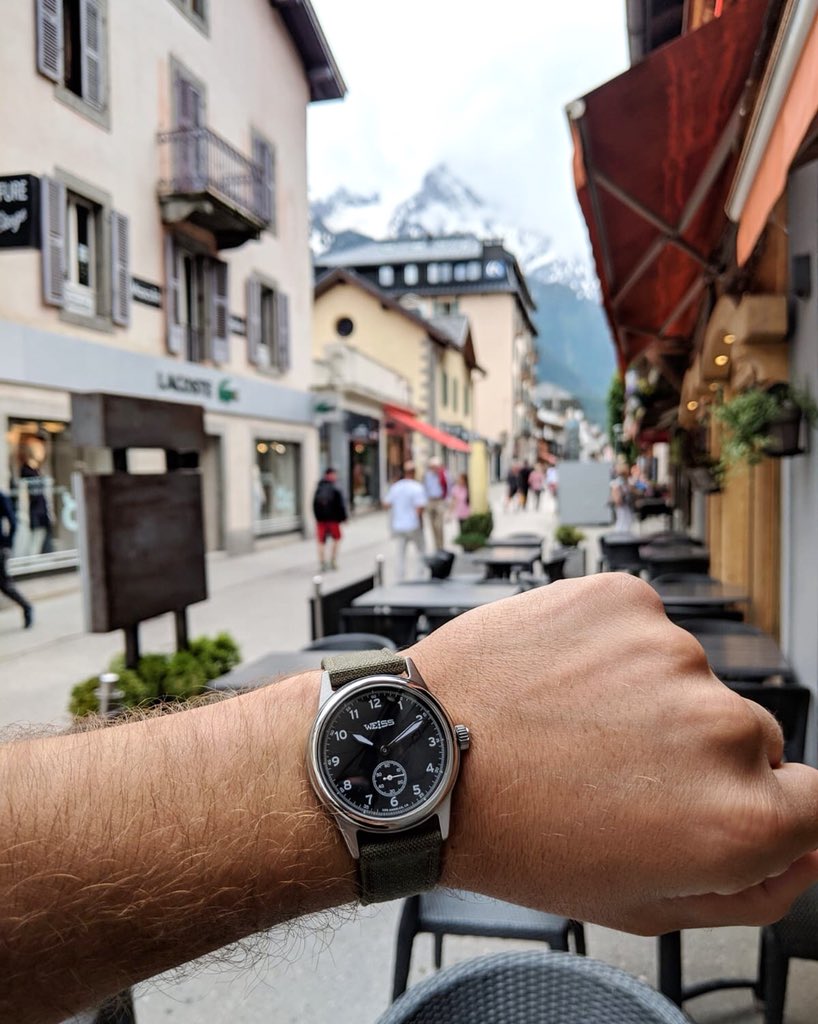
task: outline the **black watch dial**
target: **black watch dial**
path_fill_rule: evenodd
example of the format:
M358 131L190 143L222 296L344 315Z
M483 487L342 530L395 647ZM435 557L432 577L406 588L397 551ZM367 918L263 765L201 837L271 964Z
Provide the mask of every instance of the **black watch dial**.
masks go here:
M391 818L412 812L432 797L443 781L447 769L448 749L444 727L435 711L405 688L382 684L360 692L338 707L325 724L319 742L319 764L325 783L341 802L355 812L371 817Z

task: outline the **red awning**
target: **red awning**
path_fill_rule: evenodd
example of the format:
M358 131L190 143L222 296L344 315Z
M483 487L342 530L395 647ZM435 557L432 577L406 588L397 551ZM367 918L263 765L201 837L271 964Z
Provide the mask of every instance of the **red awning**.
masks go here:
M588 226L604 304L623 369L648 348L675 353L686 349L707 296L707 286L719 272L719 249L727 223L724 206L737 160L737 144L743 125L742 99L764 23L768 0L736 0L722 17L660 48L632 68L568 107L575 147L574 174L580 204Z
M452 450L467 453L471 451L470 445L461 439L419 419L411 413L398 407L386 405L384 411L386 416L407 427Z

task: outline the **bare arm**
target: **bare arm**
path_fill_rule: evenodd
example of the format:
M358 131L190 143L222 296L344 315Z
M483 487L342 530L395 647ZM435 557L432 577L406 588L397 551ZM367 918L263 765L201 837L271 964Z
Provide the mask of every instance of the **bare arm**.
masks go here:
M470 724L473 740L455 796L443 883L643 934L683 927L776 920L797 894L818 877L818 771L781 762L781 732L767 714L715 681L694 638L669 623L653 590L625 574L611 573L580 581L567 581L473 611L436 631L409 652L455 719ZM9 745L0 754L0 1019L47 1024L138 981L277 922L355 899L354 864L309 787L305 767L306 738L317 705L318 673L307 673L244 696L179 714L77 735Z

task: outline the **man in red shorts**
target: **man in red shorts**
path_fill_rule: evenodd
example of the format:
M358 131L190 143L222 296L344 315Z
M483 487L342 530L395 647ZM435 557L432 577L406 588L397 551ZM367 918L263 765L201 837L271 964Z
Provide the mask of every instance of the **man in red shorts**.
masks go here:
M338 548L341 537L340 524L348 518L343 496L337 486L337 474L334 468L328 467L318 484L313 501L313 510L316 521L317 537L320 570L337 569ZM328 537L332 539L330 562L325 561L325 544Z

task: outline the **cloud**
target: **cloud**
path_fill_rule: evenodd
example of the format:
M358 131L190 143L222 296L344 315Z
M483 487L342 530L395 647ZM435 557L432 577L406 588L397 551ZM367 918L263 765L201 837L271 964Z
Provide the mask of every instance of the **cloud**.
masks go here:
M608 0L587 0L586 4L507 0L501 5L465 0L416 0L411 6L384 0L312 0L350 90L344 102L313 105L309 117L310 184L313 195L325 195L341 184L360 191L377 191L393 200L414 192L426 170L443 159L479 193L502 206L523 225L549 233L559 251L567 256L586 252L585 232L576 204L570 170L570 144L563 105L626 68L625 16L622 4Z

